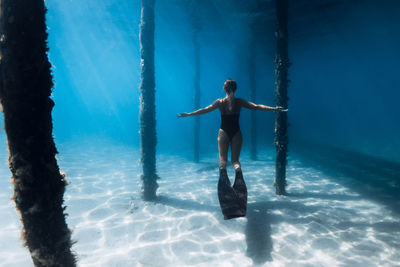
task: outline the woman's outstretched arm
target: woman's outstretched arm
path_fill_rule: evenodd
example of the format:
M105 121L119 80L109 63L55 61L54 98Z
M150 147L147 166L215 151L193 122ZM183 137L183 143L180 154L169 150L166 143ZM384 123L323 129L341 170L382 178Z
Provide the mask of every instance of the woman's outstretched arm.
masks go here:
M176 116L181 117L185 117L199 115L205 114L210 112L213 111L219 107L219 100L218 98L215 102L210 105L206 107L195 111L190 113L180 113Z
M256 104L246 100L242 99L240 99L240 102L242 106L243 107L254 110L258 110L275 111L279 110L283 111L287 111L285 110L283 110L283 108L279 106L275 107L265 106L267 105Z

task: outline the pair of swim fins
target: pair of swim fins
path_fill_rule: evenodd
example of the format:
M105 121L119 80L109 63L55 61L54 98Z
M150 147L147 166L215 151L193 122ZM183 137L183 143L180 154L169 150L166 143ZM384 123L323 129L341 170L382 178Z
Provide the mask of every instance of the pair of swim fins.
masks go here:
M247 188L243 176L242 171L239 169L235 171L235 182L232 188L227 172L225 168L220 168L220 175L218 185L218 196L222 212L225 220L240 217L246 216L247 202Z

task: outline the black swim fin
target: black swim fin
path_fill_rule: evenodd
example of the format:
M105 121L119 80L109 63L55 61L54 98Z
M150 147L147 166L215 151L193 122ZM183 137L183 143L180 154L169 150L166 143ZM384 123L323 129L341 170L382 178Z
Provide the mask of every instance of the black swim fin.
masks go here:
M232 187L225 168L220 168L220 175L218 185L218 196L222 212L225 220L240 217L246 216L246 209L243 210L243 202L236 193ZM247 193L246 196L247 198Z
M233 187L234 190L238 197L240 201L240 206L243 213L246 214L247 204L247 195L248 197L247 189L243 176L241 169L237 169L235 172L235 181Z

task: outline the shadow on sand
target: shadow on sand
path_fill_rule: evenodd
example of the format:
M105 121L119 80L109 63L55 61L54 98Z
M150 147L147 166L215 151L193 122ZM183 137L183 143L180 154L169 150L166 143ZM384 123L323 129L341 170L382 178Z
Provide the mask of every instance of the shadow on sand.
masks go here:
M284 210L293 210L301 212L304 214L312 214L317 211L320 207L316 206L307 206L298 202L284 201L265 201L261 202L249 203L247 209L247 221L245 229L245 238L247 246L246 255L247 256L252 259L255 265L259 265L272 260L271 252L272 254L273 245L271 235L271 224L276 224L288 220L284 216L278 215L271 215L270 212L275 209ZM194 201L178 199L161 195L154 202L180 209L196 211L204 211L214 213L221 213L220 206L205 205ZM311 219L300 219L291 220L292 223L309 223Z
M298 158L312 166L322 171L333 180L338 181L352 190L360 194L364 198L372 200L382 204L398 215L400 215L400 163L377 157L326 145L308 145L297 149Z
M272 246L271 229L271 219L268 213L268 208L264 205L260 205L253 203L248 205L247 210L247 222L245 231L246 241L247 247L246 256L252 259L254 264L262 264L268 261L272 261L272 256L271 256L273 245Z

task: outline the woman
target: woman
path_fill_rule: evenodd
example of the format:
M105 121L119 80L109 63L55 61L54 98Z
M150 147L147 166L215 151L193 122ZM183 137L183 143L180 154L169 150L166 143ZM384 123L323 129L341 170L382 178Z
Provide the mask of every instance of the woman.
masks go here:
M206 107L190 113L180 113L177 117L184 117L200 115L219 109L221 113L221 125L218 136L220 178L218 186L219 198L222 210L226 219L245 216L247 200L247 190L243 178L241 170L241 166L239 159L242 143L242 136L239 125L239 116L242 107L255 110L279 111L287 111L280 107L271 107L263 105L258 105L240 98L235 98L234 94L237 88L236 82L231 79L227 79L224 84L223 89L226 93L226 98L218 99L210 105ZM231 145L231 162L235 170L235 182L233 188L230 187L230 182L226 170L229 145ZM227 207L227 203L230 203L229 207Z

